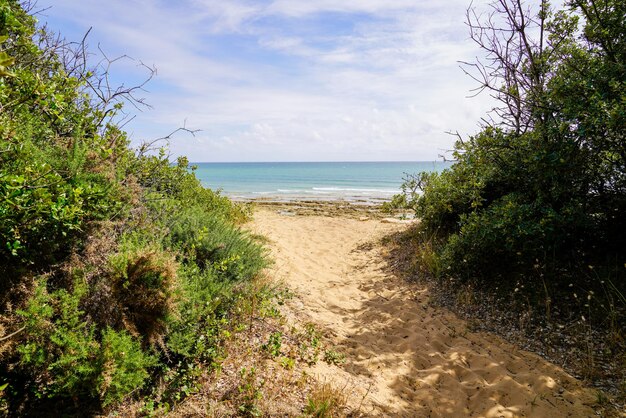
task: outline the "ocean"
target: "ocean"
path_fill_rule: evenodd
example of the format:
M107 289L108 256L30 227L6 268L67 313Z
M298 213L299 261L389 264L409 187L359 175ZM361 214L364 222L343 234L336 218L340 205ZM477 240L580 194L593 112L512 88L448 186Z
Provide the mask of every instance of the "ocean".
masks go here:
M222 190L223 194L235 200L244 200L261 199L276 201L311 200L342 200L373 203L390 200L393 195L400 192L400 187L407 173L414 174L423 171L441 171L453 163L428 161L429 162L310 162L214 163L192 163L197 166L196 175L205 187Z

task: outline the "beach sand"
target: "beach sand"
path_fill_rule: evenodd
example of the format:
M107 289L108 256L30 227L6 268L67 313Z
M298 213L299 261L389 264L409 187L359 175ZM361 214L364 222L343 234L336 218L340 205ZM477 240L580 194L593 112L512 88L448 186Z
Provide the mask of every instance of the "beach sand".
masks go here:
M325 331L335 348L346 355L346 363L338 367L320 361L307 372L322 382L330 382L349 396L349 405L355 415L413 417L574 417L596 416L590 405L596 402L596 394L561 369L536 355L522 351L491 334L471 332L465 322L444 309L430 307L428 289L407 283L388 272L384 257L384 249L379 243L380 237L408 226L370 218L366 220L343 216L303 216L266 207L256 209L251 229L268 237L275 263L271 274L292 289L296 296L286 304L288 321L312 322Z

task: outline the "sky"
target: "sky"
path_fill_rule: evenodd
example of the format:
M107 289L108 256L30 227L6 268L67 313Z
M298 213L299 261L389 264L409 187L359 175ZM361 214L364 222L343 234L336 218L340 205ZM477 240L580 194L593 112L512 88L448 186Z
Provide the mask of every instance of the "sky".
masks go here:
M51 7L39 14L38 19L70 40L80 40L90 27L88 43L93 52L99 46L110 58L126 54L137 60L120 61L112 69L114 81L132 86L146 74L137 62L156 67L157 73L141 95L153 107L140 112L126 128L135 144L165 136L180 126L199 131L194 136L180 132L168 142L172 156L186 155L193 162L279 161L433 161L452 148L455 138L446 132L454 131L466 136L478 132L480 119L491 106L487 96L469 97L476 85L459 67L458 61L472 61L480 52L470 39L464 19L469 0L426 1L422 0L106 0L39 0L39 8Z

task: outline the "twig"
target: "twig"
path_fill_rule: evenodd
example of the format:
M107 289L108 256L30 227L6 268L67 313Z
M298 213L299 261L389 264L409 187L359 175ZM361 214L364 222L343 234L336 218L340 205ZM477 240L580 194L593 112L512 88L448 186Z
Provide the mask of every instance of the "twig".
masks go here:
M18 334L26 329L26 326L23 326L23 327L8 335L1 337L0 338L0 342L2 342Z

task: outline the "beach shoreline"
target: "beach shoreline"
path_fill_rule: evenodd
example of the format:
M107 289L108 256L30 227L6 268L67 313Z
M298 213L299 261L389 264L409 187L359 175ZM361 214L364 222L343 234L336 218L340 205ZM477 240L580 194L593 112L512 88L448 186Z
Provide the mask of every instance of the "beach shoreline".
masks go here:
M414 212L410 210L385 208L382 203L378 203L356 202L344 200L306 200L278 201L270 199L256 199L244 202L240 202L251 206L253 213L265 210L273 211L286 216L314 216L345 217L363 220L372 219L385 219L410 220L414 218Z
M392 194L382 195L373 195L369 196L365 195L314 195L296 194L266 193L259 195L249 194L251 195L223 192L223 195L235 202L246 203L250 203L289 204L296 205L301 203L312 204L324 204L347 205L373 207L381 206L386 203L391 202L394 196L402 192L399 190Z

